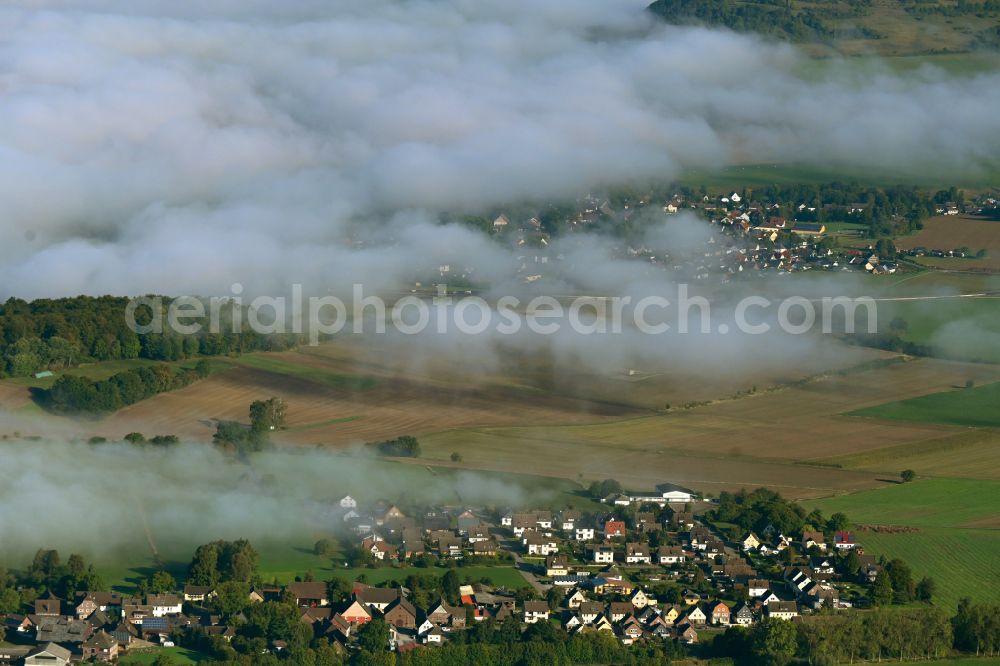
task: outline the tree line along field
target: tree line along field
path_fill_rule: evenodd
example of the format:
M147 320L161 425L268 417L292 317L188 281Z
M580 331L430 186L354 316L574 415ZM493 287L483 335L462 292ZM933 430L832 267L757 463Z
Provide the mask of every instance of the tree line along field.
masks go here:
M959 599L966 596L981 601L994 601L1000 585L1000 480L936 479L919 479L907 484L897 484L874 490L815 501L809 504L827 512L842 511L859 525L890 525L916 529L908 532L879 532L860 530L856 536L868 553L890 557L903 557L912 566L917 577L926 575L934 578L938 585L937 603L953 608Z
M973 253L983 250L987 250L987 256L982 258L944 258L935 260L934 267L960 270L975 269L987 269L993 271L1000 271L1000 220L992 220L963 215L947 216L941 215L924 220L924 228L914 234L896 239L896 246L902 250L911 250L915 248L924 248L928 250L951 250L968 247ZM919 263L933 258L924 257L914 259Z

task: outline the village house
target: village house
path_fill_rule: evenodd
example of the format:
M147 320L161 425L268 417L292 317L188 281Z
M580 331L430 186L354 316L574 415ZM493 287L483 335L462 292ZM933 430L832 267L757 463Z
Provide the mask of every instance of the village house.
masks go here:
M472 510L466 509L458 515L456 521L459 534L465 536L469 534L471 530L475 529L481 526L481 520L474 514Z
M636 609L642 609L647 607L656 605L656 599L650 597L642 590L637 588L633 593L630 599L630 601Z
M548 576L563 576L568 575L569 571L567 556L560 555L558 556L550 556L546 558L545 567L547 577Z
M182 600L178 595L172 594L147 595L146 601L146 605L151 607L151 612L154 617L160 617L179 614L182 612Z
M589 526L575 525L573 529L574 531L574 538L578 541L591 541L595 539L595 527Z
M421 641L426 644L443 644L445 636L443 630L437 626L432 626L420 635Z
M682 548L678 546L661 546L658 550L658 559L659 563L669 565L683 563L686 561L686 556Z
M774 591L769 589L761 595L758 599L760 603L766 606L772 603L780 602L781 600Z
M383 610L383 618L385 622L399 629L416 629L417 612L413 604L400 595Z
M769 618L789 620L799 615L796 602L788 602L776 601L768 604L765 609L765 612Z
M605 538L613 538L624 537L627 533L626 526L624 521L616 521L612 520L605 523L604 534Z
M76 593L75 597L76 608L75 606L74 613L78 619L85 619L89 617L94 613L98 611L105 612L115 612L120 611L122 604L122 598L119 592L99 591L81 591Z
M692 606L690 605L695 605L701 602L702 598L700 594L692 590L684 590L682 594L682 599L685 605Z
M72 654L69 650L54 643L49 642L41 645L37 648L29 652L24 659L24 666L67 666L69 665Z
M596 621L599 616L604 612L604 606L602 603L589 601L583 601L578 608L578 614L584 624L589 625Z
M609 568L606 571L594 577L592 581L592 588L595 593L601 595L617 594L628 595L635 589L634 585L613 568Z
M642 638L645 632L638 620L636 618L629 616L620 623L619 632L623 644L629 645Z
M754 615L752 609L745 603L741 603L730 613L730 623L742 626L748 626L752 624L754 620Z
M608 607L608 616L613 623L619 622L629 615L633 613L635 609L631 602L611 602Z
M301 606L315 606L324 607L329 604L329 600L327 592L327 586L325 582L294 582L290 583L286 586L286 590L295 600L296 605Z
M466 532L467 541L471 544L479 542L487 541L491 539L490 533L487 527L483 525L478 525L470 528Z
M581 512L574 510L565 510L559 513L558 525L563 531L568 532L573 531L581 519L582 515Z
M747 584L747 593L750 598L758 598L765 594L770 588L770 583L768 580L760 579L750 579Z
M402 595L400 588L381 588L373 587L359 583L355 583L352 590L355 599L361 603L380 612L385 610L389 605Z
M678 620L679 623L686 623L694 625L705 625L707 621L707 616L700 606L696 604L691 606L686 610L682 614Z
M353 625L361 625L372 620L372 613L367 605L361 602L357 599L353 599L348 604L340 614L347 622Z
M557 541L551 537L548 537L537 531L533 530L524 532L522 541L525 546L528 555L538 555L545 556L556 553L559 549Z
M691 645L698 642L698 635L694 628L689 624L680 624L677 629L677 638L680 642Z
M641 533L646 533L656 531L660 531L662 527L657 520L655 514L651 512L637 512L635 515L635 526L637 531Z
M44 596L34 600L34 614L40 616L58 616L62 614L63 600L53 594L51 590Z
M105 631L100 630L84 642L81 647L82 654L84 661L110 662L117 659L119 651L119 646L117 640Z
M756 551L761 545L761 541L752 531L744 537L740 543L741 549L744 551Z
M649 546L644 543L626 543L626 563L633 564L651 564L651 559Z
M858 545L852 532L844 531L837 531L834 536L834 547L839 550L849 550L857 548Z
M523 621L528 624L533 624L540 621L548 621L550 610L547 603L543 601L525 601L523 604Z
M668 623L674 624L681 615L684 609L677 605L671 605L663 609L662 616Z
M803 550L806 550L813 547L819 548L821 551L825 551L827 547L825 540L825 537L822 532L810 530L804 530L801 542Z
M200 603L215 596L215 591L213 586L207 586L185 585L183 589L183 601L188 602Z
M614 548L609 544L600 544L593 547L593 561L599 564L614 563Z
M84 621L75 619L65 616L47 616L38 618L35 628L35 639L37 643L43 643L50 642L65 645L69 644L80 645L92 635L94 628Z
M472 555L479 557L495 557L498 551L498 547L496 542L492 540L488 540L484 541L477 541L472 544Z
M709 622L713 625L729 625L731 617L731 609L724 603L719 601L708 604L708 612L707 614Z
M577 589L573 593L566 597L566 605L568 609L578 610L583 603L587 602L587 598L582 590Z
M390 561L398 558L398 550L396 546L384 540L376 540L368 543L367 551L376 559L380 561Z

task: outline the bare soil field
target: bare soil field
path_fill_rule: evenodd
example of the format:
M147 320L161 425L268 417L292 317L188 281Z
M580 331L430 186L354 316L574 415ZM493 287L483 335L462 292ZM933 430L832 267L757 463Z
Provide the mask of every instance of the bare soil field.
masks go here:
M938 259L934 266L939 268L1000 270L1000 221L988 220L979 217L963 216L937 216L926 220L924 229L913 235L897 239L896 244L899 249L906 250L921 247L931 250L948 250L966 247L975 252L981 249L987 250L988 256L981 259Z
M7 381L0 381L0 409L11 411L22 409L31 404L30 395L24 386Z

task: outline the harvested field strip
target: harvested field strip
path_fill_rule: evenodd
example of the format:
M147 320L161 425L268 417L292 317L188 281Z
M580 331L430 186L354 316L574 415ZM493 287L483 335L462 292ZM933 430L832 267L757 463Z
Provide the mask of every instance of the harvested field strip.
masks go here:
M897 472L904 468L912 469L921 475L955 477L986 478L1000 478L1000 430L977 430L962 432L952 435L865 452L829 458L819 462L851 469L866 469Z
M321 428L344 423L347 423L365 418L363 415L355 415L347 417L337 418L324 421L304 424L289 428L286 429L286 432L299 432Z

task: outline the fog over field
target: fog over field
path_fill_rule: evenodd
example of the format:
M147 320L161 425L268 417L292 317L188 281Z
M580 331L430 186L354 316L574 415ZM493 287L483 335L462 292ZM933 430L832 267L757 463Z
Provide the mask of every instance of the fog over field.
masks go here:
M319 291L354 282L393 288L419 268L466 259L491 283L510 277L511 257L477 233L464 228L435 226L440 211L474 211L516 200L572 197L593 187L675 177L686 167L711 168L735 163L797 161L822 165L845 163L911 172L967 170L991 161L1000 145L995 113L1000 99L1000 73L953 79L936 69L854 76L849 64L829 66L821 79L799 77L804 58L792 48L722 31L659 25L646 15L643 0L511 0L262 2L14 1L0 7L0 195L6 206L0 221L0 298L110 293L227 293L232 282L242 282L250 293L283 291L296 280ZM614 276L602 271L592 275L593 289L615 287Z
M0 468L0 556L4 564L18 565L40 546L107 557L146 542L146 527L159 549L169 548L171 555L211 540L247 538L255 542L287 540L309 546L309 534L330 534L339 521L332 508L346 493L367 502L384 499L434 503L468 502L479 506L517 504L531 497L541 502L549 499L544 490L526 488L493 475L474 472L434 475L406 465L381 463L360 450L340 452L289 450L256 455L252 467L217 449L200 444L181 444L169 447L137 446L118 442L95 445L55 438L43 441L10 441L3 443L3 464Z

